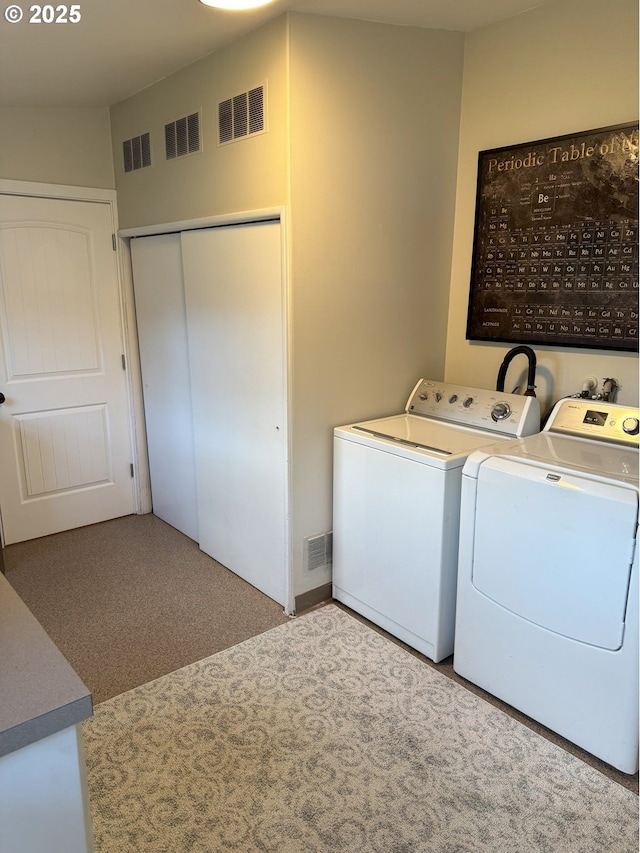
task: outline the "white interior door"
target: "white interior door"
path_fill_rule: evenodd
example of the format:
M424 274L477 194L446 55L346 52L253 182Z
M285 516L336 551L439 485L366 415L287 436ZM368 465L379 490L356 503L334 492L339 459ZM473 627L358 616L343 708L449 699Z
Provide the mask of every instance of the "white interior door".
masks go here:
M287 585L286 508L287 486L287 447L284 298L280 223L272 221L183 232L182 242L193 405L200 548L275 600L286 606Z
M180 233L172 233L132 239L130 245L133 269L136 315L141 366L153 511L158 517L198 542L198 527L190 377Z
M0 507L5 545L132 513L134 509L129 411L126 378L123 366L123 340L117 260L112 241L112 207L105 203L1 194L0 199L0 391L7 397L0 409Z

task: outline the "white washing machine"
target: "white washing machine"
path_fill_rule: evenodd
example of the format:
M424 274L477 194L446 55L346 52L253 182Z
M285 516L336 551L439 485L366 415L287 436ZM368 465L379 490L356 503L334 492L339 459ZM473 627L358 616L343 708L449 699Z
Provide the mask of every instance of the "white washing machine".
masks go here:
M597 401L569 399L557 403L542 433L471 454L463 470L461 521L454 669L462 676L625 773L638 770L638 558L636 546L638 523L638 436L639 410Z
M421 379L415 386L402 414L335 428L334 439L333 597L437 662L453 653L461 469L469 453L489 443L535 432L540 428L539 402L533 397L520 396Z

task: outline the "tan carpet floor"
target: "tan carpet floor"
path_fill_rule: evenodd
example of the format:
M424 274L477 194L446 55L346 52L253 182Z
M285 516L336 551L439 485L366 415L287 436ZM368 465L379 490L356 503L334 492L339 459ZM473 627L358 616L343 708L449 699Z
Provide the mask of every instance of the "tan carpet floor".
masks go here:
M199 550L196 543L151 514L140 516L134 515L9 546L5 550L6 577L93 694L95 704L227 648L289 620L282 607Z

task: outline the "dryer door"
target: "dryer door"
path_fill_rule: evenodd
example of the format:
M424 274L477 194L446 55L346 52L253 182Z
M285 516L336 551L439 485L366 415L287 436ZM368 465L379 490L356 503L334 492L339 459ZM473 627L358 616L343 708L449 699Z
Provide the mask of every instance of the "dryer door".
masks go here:
M506 609L548 630L582 642L613 650L622 646L630 574L638 517L638 492L630 486L598 480L535 463L498 458L488 459L479 469L473 556L473 584L481 592Z

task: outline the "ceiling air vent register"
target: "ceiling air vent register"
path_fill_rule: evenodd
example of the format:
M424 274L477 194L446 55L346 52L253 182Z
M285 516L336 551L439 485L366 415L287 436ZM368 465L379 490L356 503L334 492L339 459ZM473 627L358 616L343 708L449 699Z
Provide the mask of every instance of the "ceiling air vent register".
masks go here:
M123 142L123 160L124 172L127 173L147 167L151 165L151 158L150 135L148 132L134 137Z
M201 151L200 128L200 114L196 112L178 119L165 125L165 151L167 161Z
M218 103L218 110L219 144L225 144L255 134L265 132L265 86L261 85L248 91Z

